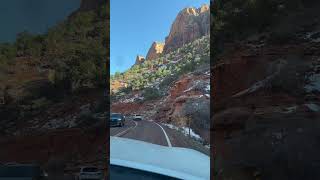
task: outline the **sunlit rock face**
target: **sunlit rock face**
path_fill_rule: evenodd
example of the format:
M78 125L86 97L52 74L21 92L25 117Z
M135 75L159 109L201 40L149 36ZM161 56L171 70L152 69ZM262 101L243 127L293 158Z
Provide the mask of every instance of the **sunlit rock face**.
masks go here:
M153 42L147 54L146 59L147 60L155 59L159 57L162 54L164 46L164 43L158 42Z
M135 64L136 65L143 63L145 61L145 57L140 55L137 55L136 59Z
M209 5L202 5L199 9L191 7L183 9L177 16L171 27L170 33L169 34L166 38L165 40L165 44L163 52L166 53L176 49L184 44L188 43L202 36L209 34L210 28L210 16Z

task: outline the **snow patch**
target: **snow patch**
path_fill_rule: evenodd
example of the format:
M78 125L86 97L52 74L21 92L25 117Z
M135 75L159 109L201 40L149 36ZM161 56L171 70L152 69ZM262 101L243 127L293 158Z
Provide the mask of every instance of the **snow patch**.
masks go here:
M320 43L320 31L316 31L312 32L308 32L304 38L304 39L309 40L312 42L318 43L319 41Z
M312 75L308 77L308 80L311 82L304 87L307 92L318 91L320 92L320 74L312 74Z
M320 106L316 104L313 103L309 103L304 105L306 106L311 110L315 112L319 112L320 110Z
M271 80L277 73L275 73L262 80L255 83L250 87L232 96L233 97L237 97L247 94L252 93L256 91L265 86L267 82Z
M203 141L203 139L199 136L201 135L196 134L191 128L185 127L178 127L171 124L167 124L163 123L163 125L167 126L168 128L176 130L182 132L185 136L189 136L189 129L190 131L190 136L194 139L199 141Z
M250 87L232 96L233 97L237 97L254 92L260 89L261 88L262 88L271 80L278 74L279 74L281 69L287 62L288 61L282 60L277 64L277 70L275 72L268 76L266 78L255 83Z
M208 84L205 89L206 91L210 92L210 84Z
M122 103L130 103L134 102L138 100L142 100L145 98L143 97L138 94L134 95L133 97L129 97L125 99L119 101Z
M186 90L182 92L185 92L183 93L191 91L194 87L194 86L191 87Z
M205 145L206 148L209 149L210 149L210 144Z
M283 112L286 113L289 114L287 113L291 113L295 111L296 111L296 110L298 106L291 106L293 107L288 107L284 109L287 110Z

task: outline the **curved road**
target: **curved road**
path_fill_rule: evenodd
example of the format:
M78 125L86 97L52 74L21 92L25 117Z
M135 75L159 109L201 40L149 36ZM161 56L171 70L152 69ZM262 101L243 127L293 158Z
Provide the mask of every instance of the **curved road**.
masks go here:
M175 130L170 129L153 121L145 120L140 121L126 120L125 126L121 127L110 127L110 136L115 136L139 140L155 144L166 146L182 147L194 149L198 151L202 152L208 155L210 154L209 149L207 149L199 143L193 140L179 132Z
M110 130L110 135L113 136L117 136L126 138L139 140L155 144L157 144L165 146L171 146L170 138L166 138L166 133L156 122L144 120L140 121L126 120L126 122L125 126L121 127L111 127Z

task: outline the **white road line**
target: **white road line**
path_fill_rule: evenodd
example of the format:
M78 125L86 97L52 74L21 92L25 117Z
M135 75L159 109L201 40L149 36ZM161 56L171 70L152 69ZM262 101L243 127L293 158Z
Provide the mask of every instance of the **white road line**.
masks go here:
M163 130L162 126L155 122L154 123L156 124L161 128L164 134L169 147L172 147L172 145L168 136L164 129Z
M136 124L135 125L134 127L131 127L113 136L118 137L119 137L125 133L126 132L130 130L131 129L133 129L137 127L138 123L136 121L132 121Z

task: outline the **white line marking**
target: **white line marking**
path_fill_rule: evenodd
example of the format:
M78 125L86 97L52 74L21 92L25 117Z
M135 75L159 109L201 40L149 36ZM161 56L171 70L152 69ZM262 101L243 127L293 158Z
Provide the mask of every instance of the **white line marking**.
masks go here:
M130 130L131 129L133 129L137 127L138 123L136 121L132 121L136 124L135 125L134 127L131 127L113 136L118 137L119 137L125 133L126 132Z
M169 147L172 147L172 145L168 136L164 129L163 130L162 126L155 122L154 123L156 124L161 128L164 134Z

